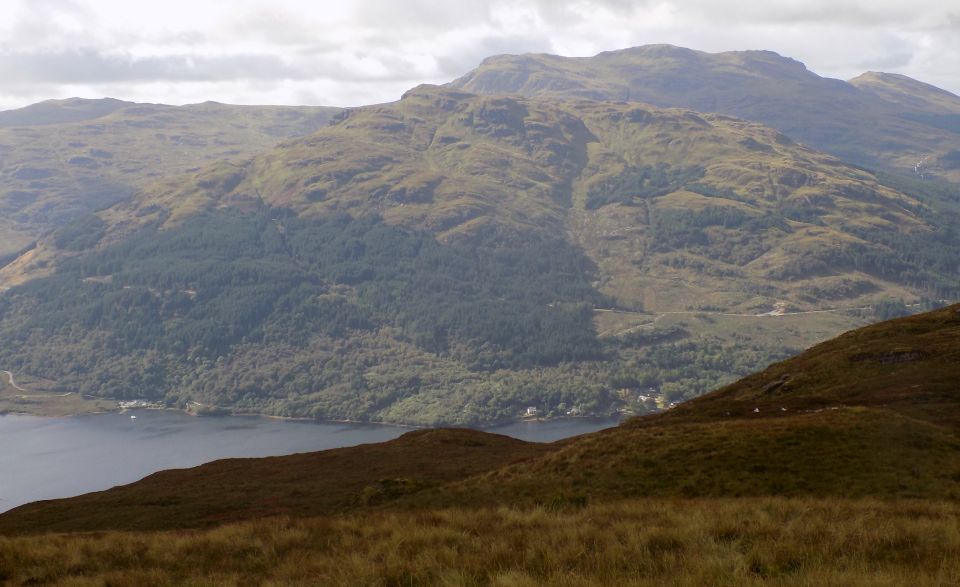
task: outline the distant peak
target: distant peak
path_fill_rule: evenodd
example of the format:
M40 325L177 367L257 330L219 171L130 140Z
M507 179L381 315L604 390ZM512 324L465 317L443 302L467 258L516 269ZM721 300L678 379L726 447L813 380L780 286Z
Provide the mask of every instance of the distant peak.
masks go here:
M76 122L95 119L105 116L134 103L110 98L91 99L74 97L73 98L48 100L17 109L0 112L0 127L43 125Z
M133 102L129 102L109 97L97 98L91 98L71 97L62 99L51 99L45 100L39 103L54 106L59 106L66 107L92 105L96 104L107 105L114 105L119 106L127 104L133 104Z
M605 57L621 55L669 56L695 56L703 53L701 52L687 48L669 44L650 44L617 50L601 52L596 57Z
M956 97L956 95L948 91L930 84L923 82L902 74L894 73L872 71L868 71L848 81L854 85L863 85L880 84L914 90L923 90L949 96Z
M420 99L436 100L442 98L458 101L476 96L474 94L461 91L449 87L430 84L420 84L404 93L401 97L401 101L408 101Z

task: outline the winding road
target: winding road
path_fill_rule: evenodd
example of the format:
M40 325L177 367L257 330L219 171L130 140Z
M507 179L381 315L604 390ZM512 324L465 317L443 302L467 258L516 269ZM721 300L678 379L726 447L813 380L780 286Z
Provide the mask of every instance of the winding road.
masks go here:
M27 390L17 385L15 381L13 373L7 370L0 370L0 372L7 374L9 385L15 389L22 392L26 392Z

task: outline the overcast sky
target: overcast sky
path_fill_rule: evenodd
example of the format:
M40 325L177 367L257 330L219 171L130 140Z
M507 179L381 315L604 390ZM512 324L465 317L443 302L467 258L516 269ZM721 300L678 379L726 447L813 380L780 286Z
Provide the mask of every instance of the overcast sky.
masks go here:
M129 100L181 104L208 100L252 104L357 105L396 100L405 90L420 83L443 83L466 73L487 56L503 53L546 52L577 57L649 43L668 43L708 51L768 49L800 60L819 75L847 79L868 70L903 73L960 94L960 1L949 0L281 0L0 0L0 110L51 98L108 96Z

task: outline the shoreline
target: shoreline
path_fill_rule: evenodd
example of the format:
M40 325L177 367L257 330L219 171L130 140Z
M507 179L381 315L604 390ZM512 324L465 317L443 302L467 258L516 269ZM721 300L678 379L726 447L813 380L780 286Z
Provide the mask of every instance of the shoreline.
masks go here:
M23 416L39 418L69 418L110 414L114 413L121 414L138 410L177 412L195 418L228 418L232 417L257 418L302 423L360 425L380 426L411 429L460 428L488 431L492 429L523 423L543 424L553 422L584 420L623 422L624 417L618 414L613 416L593 415L545 417L530 418L522 417L474 426L446 423L431 425L377 421L370 421L343 419L323 419L295 416L285 416L252 412L198 413L187 408L167 407L119 407L112 409L54 415L37 414L26 411L1 411L0 416Z

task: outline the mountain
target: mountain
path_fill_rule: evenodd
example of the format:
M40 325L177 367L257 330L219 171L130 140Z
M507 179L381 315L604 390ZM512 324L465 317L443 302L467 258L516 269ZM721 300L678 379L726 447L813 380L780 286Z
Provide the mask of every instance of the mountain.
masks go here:
M773 126L792 138L856 164L960 182L960 97L901 75L869 73L848 82L820 77L797 61L768 51L743 51L712 54L668 45L652 45L602 53L589 58L568 58L544 54L502 55L486 59L478 68L450 84L450 88L482 94L516 94L526 96L577 97L597 100L642 102L661 107L679 107L725 114Z
M694 396L871 319L873 306L894 300L956 297L958 207L950 194L850 167L764 126L727 116L625 103L477 95L425 85L409 92L397 103L346 110L320 131L241 162L222 162L154 184L125 201L62 227L3 270L10 282L27 282L0 297L0 363L16 373L51 379L61 391L108 398L145 398L184 408L427 424L480 424L515 418L530 410L546 416L648 409Z
M0 112L0 220L0 257L8 259L48 232L84 214L114 204L164 176L186 172L220 160L241 159L268 148L286 138L309 134L325 125L338 108L234 106L209 102L181 107L127 102L113 99L92 100L76 99L52 100L14 110Z
M0 534L200 527L277 515L305 517L360 511L434 511L441 508L527 507L548 504L561 508L593 503L618 504L627 499L676 498L785 497L831 499L921 499L954 502L960 499L960 391L960 304L932 312L869 326L843 335L724 388L660 414L636 418L610 429L545 445L525 443L497 435L467 430L421 430L386 443L266 459L229 459L189 469L158 473L136 483L78 497L24 505L0 516Z

